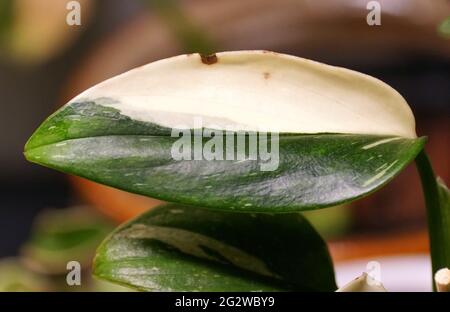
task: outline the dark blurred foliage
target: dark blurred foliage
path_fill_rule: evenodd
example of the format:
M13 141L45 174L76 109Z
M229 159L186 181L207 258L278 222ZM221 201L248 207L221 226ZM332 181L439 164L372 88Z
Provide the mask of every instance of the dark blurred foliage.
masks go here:
M0 257L16 254L21 243L28 237L31 224L38 211L50 207L64 207L76 200L70 190L68 183L63 174L26 162L22 154L24 144L30 135L46 117L52 113L61 102L61 87L66 83L68 75L96 42L114 31L138 12L140 6L132 1L110 0L108 1L97 1L95 9L95 18L77 39L60 53L40 64L27 65L5 57L0 58L0 91L2 112L0 116L0 184Z

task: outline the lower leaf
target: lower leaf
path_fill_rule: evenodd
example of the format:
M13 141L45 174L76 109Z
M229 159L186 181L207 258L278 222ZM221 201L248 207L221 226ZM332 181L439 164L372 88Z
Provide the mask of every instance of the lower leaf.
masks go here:
M326 245L322 239L301 214L297 213L275 215L220 212L193 207L170 204L153 209L119 228L108 237L99 248L94 263L94 274L98 277L141 290L152 291L265 291L298 290L331 291L336 289L333 268Z

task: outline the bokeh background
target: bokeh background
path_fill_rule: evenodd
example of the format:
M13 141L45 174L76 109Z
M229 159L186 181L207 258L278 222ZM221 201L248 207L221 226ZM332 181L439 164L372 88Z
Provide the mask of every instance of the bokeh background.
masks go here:
M89 259L96 245L113 226L155 205L158 201L114 190L28 163L22 155L23 147L29 136L46 117L78 93L102 80L151 61L183 53L251 49L261 49L287 53L357 70L377 77L397 89L406 99L416 115L418 135L429 135L427 149L437 173L449 185L450 179L450 0L411 0L381 1L381 26L369 26L366 21L368 1L362 0L226 0L81 0L81 25L69 26L66 22L68 0L1 0L0 9L0 260L0 289L59 290L68 288L54 282L65 269L65 261L70 258ZM426 275L428 243L424 204L416 169L412 166L379 192L353 204L307 214L329 243L333 258L338 265L338 281L353 278L352 273L363 271L366 260L380 259L386 266L392 287L407 290L427 290L431 287ZM415 270L419 276L417 280L407 276L404 270ZM96 285L88 290L111 289ZM89 271L89 260L83 260L85 266Z

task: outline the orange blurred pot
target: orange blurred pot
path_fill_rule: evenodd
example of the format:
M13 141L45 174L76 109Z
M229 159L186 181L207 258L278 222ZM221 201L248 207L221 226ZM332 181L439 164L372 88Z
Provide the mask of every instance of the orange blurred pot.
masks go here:
M70 179L76 191L85 199L105 215L119 222L123 222L132 218L144 212L145 211L162 203L162 201L134 194L119 190L87 180L82 178L71 176Z

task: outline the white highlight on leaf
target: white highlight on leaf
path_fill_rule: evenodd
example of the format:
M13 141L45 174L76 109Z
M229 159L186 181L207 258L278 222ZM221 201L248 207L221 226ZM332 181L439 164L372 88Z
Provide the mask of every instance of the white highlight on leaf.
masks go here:
M363 145L362 149L367 150L380 145L397 140L401 139L401 137L395 137L393 138L389 138L380 140L364 146Z
M128 238L137 239L145 238L158 240L178 249L184 253L213 261L222 262L222 260L206 252L201 246L205 247L218 253L228 261L238 267L247 270L266 276L277 277L275 273L271 272L265 263L260 259L242 250L224 243L213 238L197 233L181 229L151 225L139 224L134 224L117 235Z
M389 164L385 163L384 164L377 168L375 171L379 171L386 167L386 166Z
M115 274L125 280L130 284L143 288L148 289L158 290L171 291L171 288L164 288L153 280L148 278L141 278L144 276L158 275L158 271L153 268L148 268L144 266L139 268L133 267L123 267L118 269Z
M393 161L390 165L374 176L368 180L364 182L363 187L365 187L371 184L385 175L391 167L395 165L398 161L398 160Z

